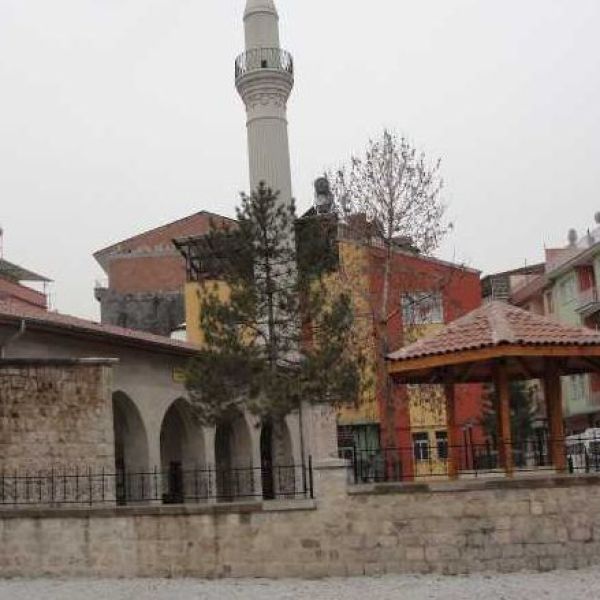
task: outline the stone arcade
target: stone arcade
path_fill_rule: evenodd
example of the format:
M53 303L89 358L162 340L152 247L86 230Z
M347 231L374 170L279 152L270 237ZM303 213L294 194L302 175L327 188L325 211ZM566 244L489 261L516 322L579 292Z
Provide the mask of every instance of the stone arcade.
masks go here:
M301 436L298 414L290 415L282 422L262 424L247 412L232 413L227 420L214 427L204 427L197 421L179 376L196 349L190 344L47 312L0 303L0 340L5 358L0 364L1 409L0 464L4 472L24 474L56 469L57 474L67 468L106 473L107 477L126 477L116 491L120 503L148 500L176 501L180 497L214 498L259 497L265 496L292 495L304 484L300 467L309 455L302 456L301 438L311 439L306 422ZM150 484L161 489L152 491Z

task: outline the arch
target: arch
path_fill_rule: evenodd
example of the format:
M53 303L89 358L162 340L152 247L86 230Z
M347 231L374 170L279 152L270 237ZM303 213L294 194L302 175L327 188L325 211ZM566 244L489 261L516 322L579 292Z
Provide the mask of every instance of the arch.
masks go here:
M116 481L115 491L117 503L125 504L129 501L139 501L145 499L144 489L145 479L150 478L149 465L148 437L144 423L138 408L128 395L121 391L116 391L112 396L115 455Z
M187 400L180 398L173 402L166 412L161 425L160 436L160 447L163 490L163 502L168 503L180 503L187 499L201 500L207 498L207 475L205 469L204 436L202 428Z
M215 438L216 484L217 498L225 500L232 500L237 497L251 497L254 492L254 473L253 469L251 436L247 422L243 414L237 411L232 411L217 424Z
M269 500L279 497L289 497L294 495L296 484L296 468L294 464L291 435L284 419L273 421L269 419L263 422L260 439L261 455L261 471L263 498Z

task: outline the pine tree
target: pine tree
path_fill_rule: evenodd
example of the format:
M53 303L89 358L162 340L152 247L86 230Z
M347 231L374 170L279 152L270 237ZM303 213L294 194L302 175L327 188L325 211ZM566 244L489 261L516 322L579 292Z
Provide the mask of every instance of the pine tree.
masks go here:
M212 424L234 406L245 406L258 415L271 418L281 417L298 407L301 401L336 403L354 402L359 394L361 356L348 350L352 336L353 314L351 300L346 294L333 292L326 286L331 256L317 251L324 246L319 236L303 236L302 259L299 265L295 231L297 221L294 205L286 206L278 200L278 195L262 183L250 196L243 194L237 213L237 228L226 230L214 228L207 237L208 256L220 281L219 285L204 284L202 293L200 321L205 344L188 369L187 388L202 420ZM223 283L228 293L223 295Z

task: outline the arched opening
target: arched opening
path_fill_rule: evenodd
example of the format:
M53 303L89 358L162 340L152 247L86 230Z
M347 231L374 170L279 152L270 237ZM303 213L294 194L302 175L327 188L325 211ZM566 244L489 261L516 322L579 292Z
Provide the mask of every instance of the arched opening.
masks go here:
M199 500L207 498L208 479L205 468L204 442L202 429L188 402L183 399L178 399L170 407L165 414L161 427L160 439L163 497L163 502L170 504L181 503L187 500Z
M266 421L262 427L260 440L261 458L261 474L263 498L267 500L275 499L274 466L273 439L273 427L271 421Z
M263 496L264 500L271 500L280 497L294 497L296 486L296 469L293 459L291 436L286 423L282 420L274 421L268 420L263 423L260 440L261 454L261 472Z
M145 491L150 489L149 484L150 477L149 466L148 440L146 430L141 416L133 401L123 392L118 391L113 394L113 419L115 450L115 466L116 470L115 485L115 496L118 504L125 504L130 501L143 501L149 496Z
M233 411L217 424L215 440L216 478L217 497L222 500L230 501L236 498L250 497L254 495L254 473L252 459L252 448L250 432L244 416L237 411Z

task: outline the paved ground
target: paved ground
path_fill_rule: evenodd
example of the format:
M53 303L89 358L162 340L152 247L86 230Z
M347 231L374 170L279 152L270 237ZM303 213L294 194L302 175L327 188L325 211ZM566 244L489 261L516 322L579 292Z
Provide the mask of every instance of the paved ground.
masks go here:
M280 581L274 582L259 580L241 581L208 582L189 580L152 580L112 581L86 580L64 581L43 580L25 581L18 580L0 581L0 600L295 600L299 599L322 600L558 600L600 599L600 569L572 572L557 572L546 574L528 574L445 578L441 577L396 577L340 579L317 581Z

